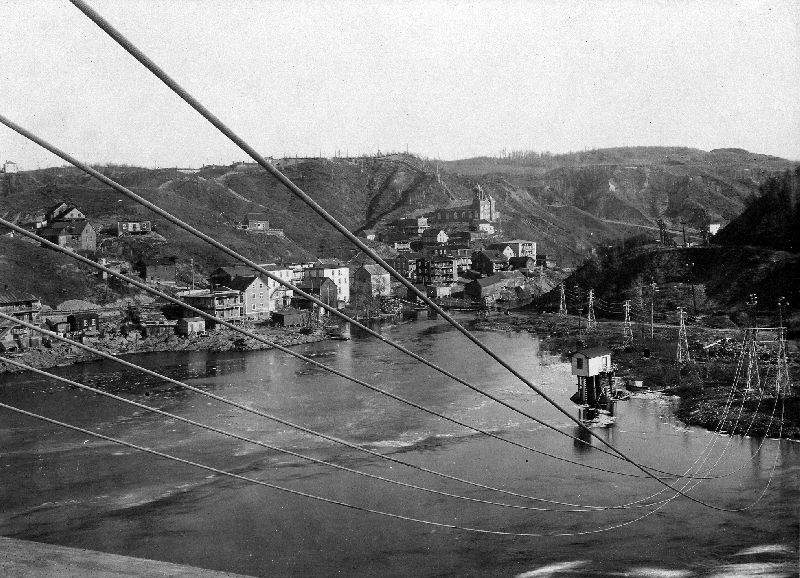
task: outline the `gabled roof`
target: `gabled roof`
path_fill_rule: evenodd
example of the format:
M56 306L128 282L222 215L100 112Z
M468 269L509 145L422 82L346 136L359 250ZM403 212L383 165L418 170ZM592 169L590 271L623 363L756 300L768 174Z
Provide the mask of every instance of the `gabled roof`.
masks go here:
M32 294L27 292L14 290L5 289L5 290L0 291L0 304L7 304L31 301L39 301L39 298Z
M86 228L90 226L88 220L78 220L80 221L68 222L54 222L42 229L42 233L49 232L59 234L62 230L67 234L81 234Z
M501 252L493 250L486 250L477 252L476 253L484 256L488 259L495 262L500 262L507 263L509 259L506 255Z
M426 229L422 234L423 239L424 238L429 237L436 237L440 234L438 233L443 233L445 232L441 229L435 228L429 228L431 229Z
M337 259L333 258L319 258L315 264L314 262L313 268L340 268L345 266Z
M335 281L329 277L312 277L305 281L303 287L305 288L309 288L313 290L319 289L324 283L328 282L336 287Z
M388 273L384 268L379 265L375 264L366 264L361 267L371 275L383 275Z
M226 283L225 282L225 287L237 291L243 291L250 287L251 284L257 279L257 275L251 275L249 276L236 276Z
M481 287L487 287L501 283L505 280L499 275L493 275L488 277L477 279L472 281Z
M489 244L486 248L487 250L496 251L502 252L506 247L510 248L509 244L507 243L491 243L493 244Z

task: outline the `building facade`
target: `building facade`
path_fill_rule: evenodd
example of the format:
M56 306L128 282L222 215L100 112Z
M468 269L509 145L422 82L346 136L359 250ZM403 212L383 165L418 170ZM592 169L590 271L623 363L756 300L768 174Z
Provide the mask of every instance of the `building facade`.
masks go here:
M307 279L327 277L333 280L338 289L338 295L340 303L350 303L350 271L348 267L335 260L325 259L321 259L310 268L307 272Z

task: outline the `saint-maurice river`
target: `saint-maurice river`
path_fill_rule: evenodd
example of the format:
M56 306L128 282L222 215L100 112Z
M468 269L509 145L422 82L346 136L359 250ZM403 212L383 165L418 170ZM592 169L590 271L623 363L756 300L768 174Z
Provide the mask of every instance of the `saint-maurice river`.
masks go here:
M155 379L105 361L55 369L56 374L285 449L396 480L472 498L555 511L503 507L429 493L360 476L230 438L33 375L0 376L0 401L113 437L280 486L364 507L431 521L502 532L567 535L530 537L494 535L430 526L351 509L217 475L0 409L0 535L174 562L257 576L794 576L797 572L800 443L726 435L684 425L673 417L674 398L643 394L617 404L614 425L593 430L637 461L675 474L699 470L706 479L669 480L718 510L673 495L652 479L616 473L639 474L638 470L591 447L554 432L474 392L370 337L354 335L352 341L331 341L303 346L297 351L438 412L544 452L615 472L610 473L547 457L473 431L402 404L277 351L153 354L125 358L216 394L409 463L531 497L590 506L663 504L568 513L566 507L470 486L384 460L290 428L186 390L167 389ZM584 435L570 421L441 321L423 321L384 329L385 334L502 399L574 436ZM539 341L530 335L483 332L479 337L576 417L578 408L568 400L576 386L568 364L539 351Z

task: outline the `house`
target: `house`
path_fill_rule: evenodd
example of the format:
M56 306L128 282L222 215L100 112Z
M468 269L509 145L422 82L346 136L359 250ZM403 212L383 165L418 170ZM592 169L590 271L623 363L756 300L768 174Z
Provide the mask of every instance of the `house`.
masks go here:
M6 160L2 167L3 173L8 174L13 174L18 172L18 166L15 162Z
M421 258L417 260L417 281L425 285L438 284L450 284L457 280L457 271L456 260L450 257L444 256L435 256L428 258Z
M0 311L4 314L29 323L37 323L42 309L42 305L39 299L33 295L25 292L10 290L6 286L4 290L0 291ZM39 333L5 319L0 319L0 350L6 351L23 349L41 344L41 337Z
M86 216L78 209L74 205L70 205L64 202L59 202L46 211L45 216L47 222L52 223L58 221L75 221L86 220Z
M407 236L415 236L421 234L430 227L427 217L411 217L400 219L392 223L392 225L397 233Z
M206 326L204 318L197 316L195 317L182 317L177 321L176 332L179 335L187 337L193 335L204 334Z
M354 275L354 290L361 295L367 295L375 297L389 297L391 290L391 278L389 273L382 267L376 264L366 264L357 269Z
M302 325L304 322L304 316L301 311L294 309L286 309L281 311L276 311L272 313L272 319L277 325L285 327Z
M117 221L116 225L117 227L117 236L149 234L152 230L152 226L151 221L147 220L142 221Z
M536 264L536 260L529 256L524 256L520 257L513 257L509 259L509 268L512 270L531 270L535 268Z
M268 283L269 279L253 272L248 275L238 275L234 276L224 283L219 286L222 289L226 288L238 292L240 297L239 301L241 309L241 315L258 318L269 314L272 309L268 288Z
M555 260L551 259L545 254L537 254L536 261L536 266L546 268L555 268L556 264Z
M202 289L185 291L177 293L177 297L187 304L217 318L229 321L238 321L242 319L244 309L243 296L239 291L227 289L219 289L213 290ZM208 320L207 325L208 329L213 328L214 322Z
M472 253L471 259L472 265L472 269L479 272L484 275L492 275L508 268L508 258L505 254L498 252L485 250Z
M377 238L377 232L373 229L366 229L362 231L361 230L360 236L366 239L371 241L375 241Z
M390 263L394 269L404 277L412 281L416 281L417 275L417 260L423 257L420 253L410 252L399 255Z
M721 223L710 223L708 226L708 231L711 236L716 235L719 231L721 227Z
M60 221L51 222L40 230L38 234L43 238L57 245L76 251L81 251L94 252L96 249L96 232L87 220L64 221Z
M451 296L452 285L446 284L434 284L432 285L427 285L425 288L426 294L429 298L434 299Z
M145 321L142 323L143 329L143 333L145 337L160 338L168 337L176 334L177 321L171 321L162 318Z
M501 253L506 256L507 259L509 259L516 256L513 250L509 244L505 243L494 243L488 245L485 249L486 251L497 252Z
M474 298L480 298L494 296L506 289L510 289L523 286L525 282L524 276L518 271L502 271L493 275L473 280L465 285L464 289L464 293Z
M334 281L327 277L316 277L310 279L301 287L305 292L314 296L327 305L334 308L338 307L339 298L338 297L338 288Z
M506 242L514 252L514 256L519 257L527 256L533 258L535 261L537 252L537 246L536 242L527 240L518 239L514 239Z
M269 278L265 278L270 304L270 312L287 306L291 303L294 292L293 290L273 279ZM296 285L295 280L296 272L291 266L287 265L263 264L265 265L259 265L284 282Z
M442 244L447 243L449 238L443 229L428 229L422 233L422 239L423 245Z
M253 231L265 231L269 230L269 219L267 213L247 213L244 226L243 228Z
M350 273L349 268L345 265L333 259L319 259L307 272L306 279L327 277L333 280L338 289L338 298L340 303L348 303L350 300L350 281L349 277Z
M48 317L46 320L46 326L50 331L62 336L67 334L70 330L70 325L67 320L66 316L58 316L56 317Z
M141 278L150 283L159 284L175 284L177 279L176 264L174 260L158 260L156 261L140 261L134 265L134 270Z
M70 332L77 332L96 331L99 327L99 316L97 312L78 312L67 315L67 320Z
M411 244L410 240L398 240L390 243L391 246L399 253L404 253L411 252Z
M471 226L475 231L489 235L495 235L496 229L492 223L486 220L478 220L473 222Z

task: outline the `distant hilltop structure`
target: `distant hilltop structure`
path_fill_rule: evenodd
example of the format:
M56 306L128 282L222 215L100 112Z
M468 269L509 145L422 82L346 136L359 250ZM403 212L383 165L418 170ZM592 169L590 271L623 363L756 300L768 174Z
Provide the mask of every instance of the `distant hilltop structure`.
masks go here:
M15 162L6 160L2 165L2 172L6 174L14 174L18 172L18 166Z
M479 184L473 190L473 199L471 204L450 208L446 208L438 209L431 214L432 221L442 224L463 223L470 223L481 221L491 223L498 220L499 216L496 209L495 199L485 192Z

